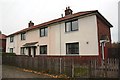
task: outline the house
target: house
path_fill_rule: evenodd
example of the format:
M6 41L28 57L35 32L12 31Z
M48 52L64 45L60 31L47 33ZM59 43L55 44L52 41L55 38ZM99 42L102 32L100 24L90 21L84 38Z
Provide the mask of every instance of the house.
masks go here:
M105 47L105 58L107 55L107 48L110 47L111 43L111 35L110 28L113 26L97 11L99 10L86 11L75 13L73 15L73 11L69 8L71 7L67 7L65 11L65 16L63 16L60 18L49 21L41 24L35 25L34 24L31 20L28 25L28 26L29 27L14 33L7 36L7 44L6 51L9 52L13 52L17 54L18 55L23 55L34 56L38 55L60 56L79 56L84 57L93 56L101 57L101 45L100 40L105 39L103 38L109 39L109 42L105 44L104 49Z
M0 52L6 52L6 35L2 34L0 34Z

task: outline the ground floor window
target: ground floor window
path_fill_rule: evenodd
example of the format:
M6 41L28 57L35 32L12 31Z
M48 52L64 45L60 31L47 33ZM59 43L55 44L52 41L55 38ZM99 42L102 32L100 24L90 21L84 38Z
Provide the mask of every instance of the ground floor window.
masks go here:
M79 43L77 42L75 43L66 43L66 54L79 54Z
M25 48L23 47L21 47L21 54L24 55L25 53Z
M13 53L13 48L10 48L10 53Z
M40 47L40 54L47 54L47 45L43 45L41 46Z

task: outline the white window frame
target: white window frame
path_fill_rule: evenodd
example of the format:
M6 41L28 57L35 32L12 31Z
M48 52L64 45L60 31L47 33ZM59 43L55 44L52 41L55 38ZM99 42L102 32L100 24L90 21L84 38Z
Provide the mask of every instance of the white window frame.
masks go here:
M14 42L14 36L10 36L10 43L13 42Z
M21 33L21 40L25 40L26 38L26 33Z
M79 55L79 47L79 42L74 42L72 43L66 43L66 54L69 55ZM76 52L78 53L75 53L70 52L70 51L75 51L75 49L74 47L73 49L73 45L77 46L74 44L77 44L78 48L75 48L78 49ZM70 48L68 48L68 46L72 48L70 49L72 50L68 51ZM69 51L70 53L68 53Z
M45 28L40 28L40 33L40 37L43 37L48 35L48 27L43 27ZM43 30L43 34L42 36L42 31L41 30ZM47 33L46 31L47 29Z
M10 53L13 53L13 48L8 49L10 50Z
M72 20L72 21L65 22L65 32L67 32L78 31L79 27L78 23L78 19L76 20ZM78 26L73 26L73 22L76 22L77 20L77 25ZM76 29L73 28L75 27ZM68 30L68 28L69 28L69 29Z
M47 55L47 45L40 45L39 49L40 47L40 55ZM41 48L44 48L44 51L46 47L46 53L41 53Z

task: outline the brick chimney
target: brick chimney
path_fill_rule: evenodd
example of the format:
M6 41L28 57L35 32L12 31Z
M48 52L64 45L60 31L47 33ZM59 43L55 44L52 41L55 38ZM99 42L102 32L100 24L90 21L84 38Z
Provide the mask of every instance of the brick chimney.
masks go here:
M73 11L71 10L69 6L67 7L66 8L65 13L65 17L67 15L71 15Z
M28 27L30 27L34 26L34 24L31 20L28 24Z

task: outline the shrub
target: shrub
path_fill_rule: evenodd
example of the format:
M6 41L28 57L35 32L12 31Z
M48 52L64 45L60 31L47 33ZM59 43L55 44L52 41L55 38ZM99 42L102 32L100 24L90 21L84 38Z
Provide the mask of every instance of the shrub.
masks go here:
M7 53L3 52L5 53L0 53L0 55L5 56L15 56L17 54L13 53Z

